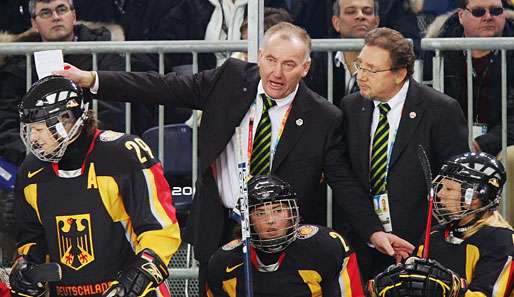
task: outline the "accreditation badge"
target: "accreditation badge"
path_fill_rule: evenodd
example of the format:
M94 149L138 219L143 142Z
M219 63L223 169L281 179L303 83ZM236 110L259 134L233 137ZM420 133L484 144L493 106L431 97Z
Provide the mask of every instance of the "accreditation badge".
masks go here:
M478 137L483 135L487 133L487 126L486 124L476 123L473 126L473 139L475 139Z
M390 213L390 209L388 200L388 196L387 194L383 194L381 195L377 195L373 196L373 201L374 209L381 222L383 227L386 232L392 232L392 225Z

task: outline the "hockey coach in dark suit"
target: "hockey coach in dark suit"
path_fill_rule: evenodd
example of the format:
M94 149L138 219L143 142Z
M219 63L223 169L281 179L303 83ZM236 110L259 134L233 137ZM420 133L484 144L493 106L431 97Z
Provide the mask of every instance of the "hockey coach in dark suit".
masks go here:
M237 157L240 151L249 162L251 175L274 174L291 183L297 194L301 216L304 223L325 225L326 209L326 200L322 193L324 179L333 188L335 200L344 208L351 209L349 221L356 222L363 216L369 217L375 214L362 186L358 183L345 160L342 139L342 112L307 87L301 80L309 71L311 40L303 29L288 23L279 23L265 33L259 55L259 65L230 59L220 67L193 75L178 75L171 73L163 76L155 73L83 72L73 67L57 73L68 77L85 87L92 87L92 92L98 91L99 97L155 104L166 104L203 110L202 122L199 131L199 152L200 166L193 207L184 238L194 245L195 256L200 262L200 282L205 281L205 268L210 256L222 245L231 239L235 223L229 217L239 195ZM373 225L359 227L359 235L368 240L374 232L375 244L391 255L395 253L399 255L415 248L396 236L382 232L377 218ZM235 127L241 127L242 135L235 135Z
M345 140L352 167L361 185L366 188L374 205L376 214L369 218L362 217L362 224L373 224L379 217L385 230L415 244L422 238L427 215L427 185L417 153L418 148L421 144L427 152L433 174L437 173L443 161L452 156L469 150L467 139L468 133L463 113L457 101L431 88L422 85L411 79L415 57L411 43L398 32L387 28L380 28L370 31L365 38L365 44L355 63L360 91L342 98L341 107L344 117ZM356 236L350 235L350 240L357 252L360 267L365 279L369 279L393 263L393 259L378 252Z

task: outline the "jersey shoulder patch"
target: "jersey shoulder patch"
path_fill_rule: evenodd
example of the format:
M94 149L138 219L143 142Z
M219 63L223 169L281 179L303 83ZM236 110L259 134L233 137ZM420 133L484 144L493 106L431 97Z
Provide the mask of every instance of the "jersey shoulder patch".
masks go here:
M109 142L117 140L123 136L124 135L126 134L118 132L117 132L109 130L105 131L103 131L98 137L99 141L105 142Z
M312 225L303 225L299 227L297 231L297 238L300 239L306 239L310 238L316 234L319 230L319 227Z
M229 251L234 249L242 244L242 241L238 239L235 239L231 241L223 246L222 247L223 250L225 251Z

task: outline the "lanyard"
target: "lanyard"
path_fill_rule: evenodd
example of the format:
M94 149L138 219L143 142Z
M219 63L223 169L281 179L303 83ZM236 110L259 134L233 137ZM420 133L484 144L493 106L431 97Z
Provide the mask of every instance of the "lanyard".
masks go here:
M253 128L255 120L256 105L254 100L251 109L251 115L249 120L248 131L248 161L251 162L251 157L253 149ZM285 127L286 122L292 107L292 102L291 102L281 121L281 125L279 129L278 136L277 138L271 147L270 162L270 169L272 166L272 161L274 157L275 151Z

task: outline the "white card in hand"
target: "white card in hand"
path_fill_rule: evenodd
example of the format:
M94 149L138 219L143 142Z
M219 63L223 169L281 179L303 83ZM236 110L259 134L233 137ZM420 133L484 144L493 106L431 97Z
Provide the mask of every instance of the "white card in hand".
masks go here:
M52 72L56 70L64 70L64 63L63 59L62 50L50 50L44 51L34 52L34 56L37 74L39 79L41 79L47 76L52 75Z

